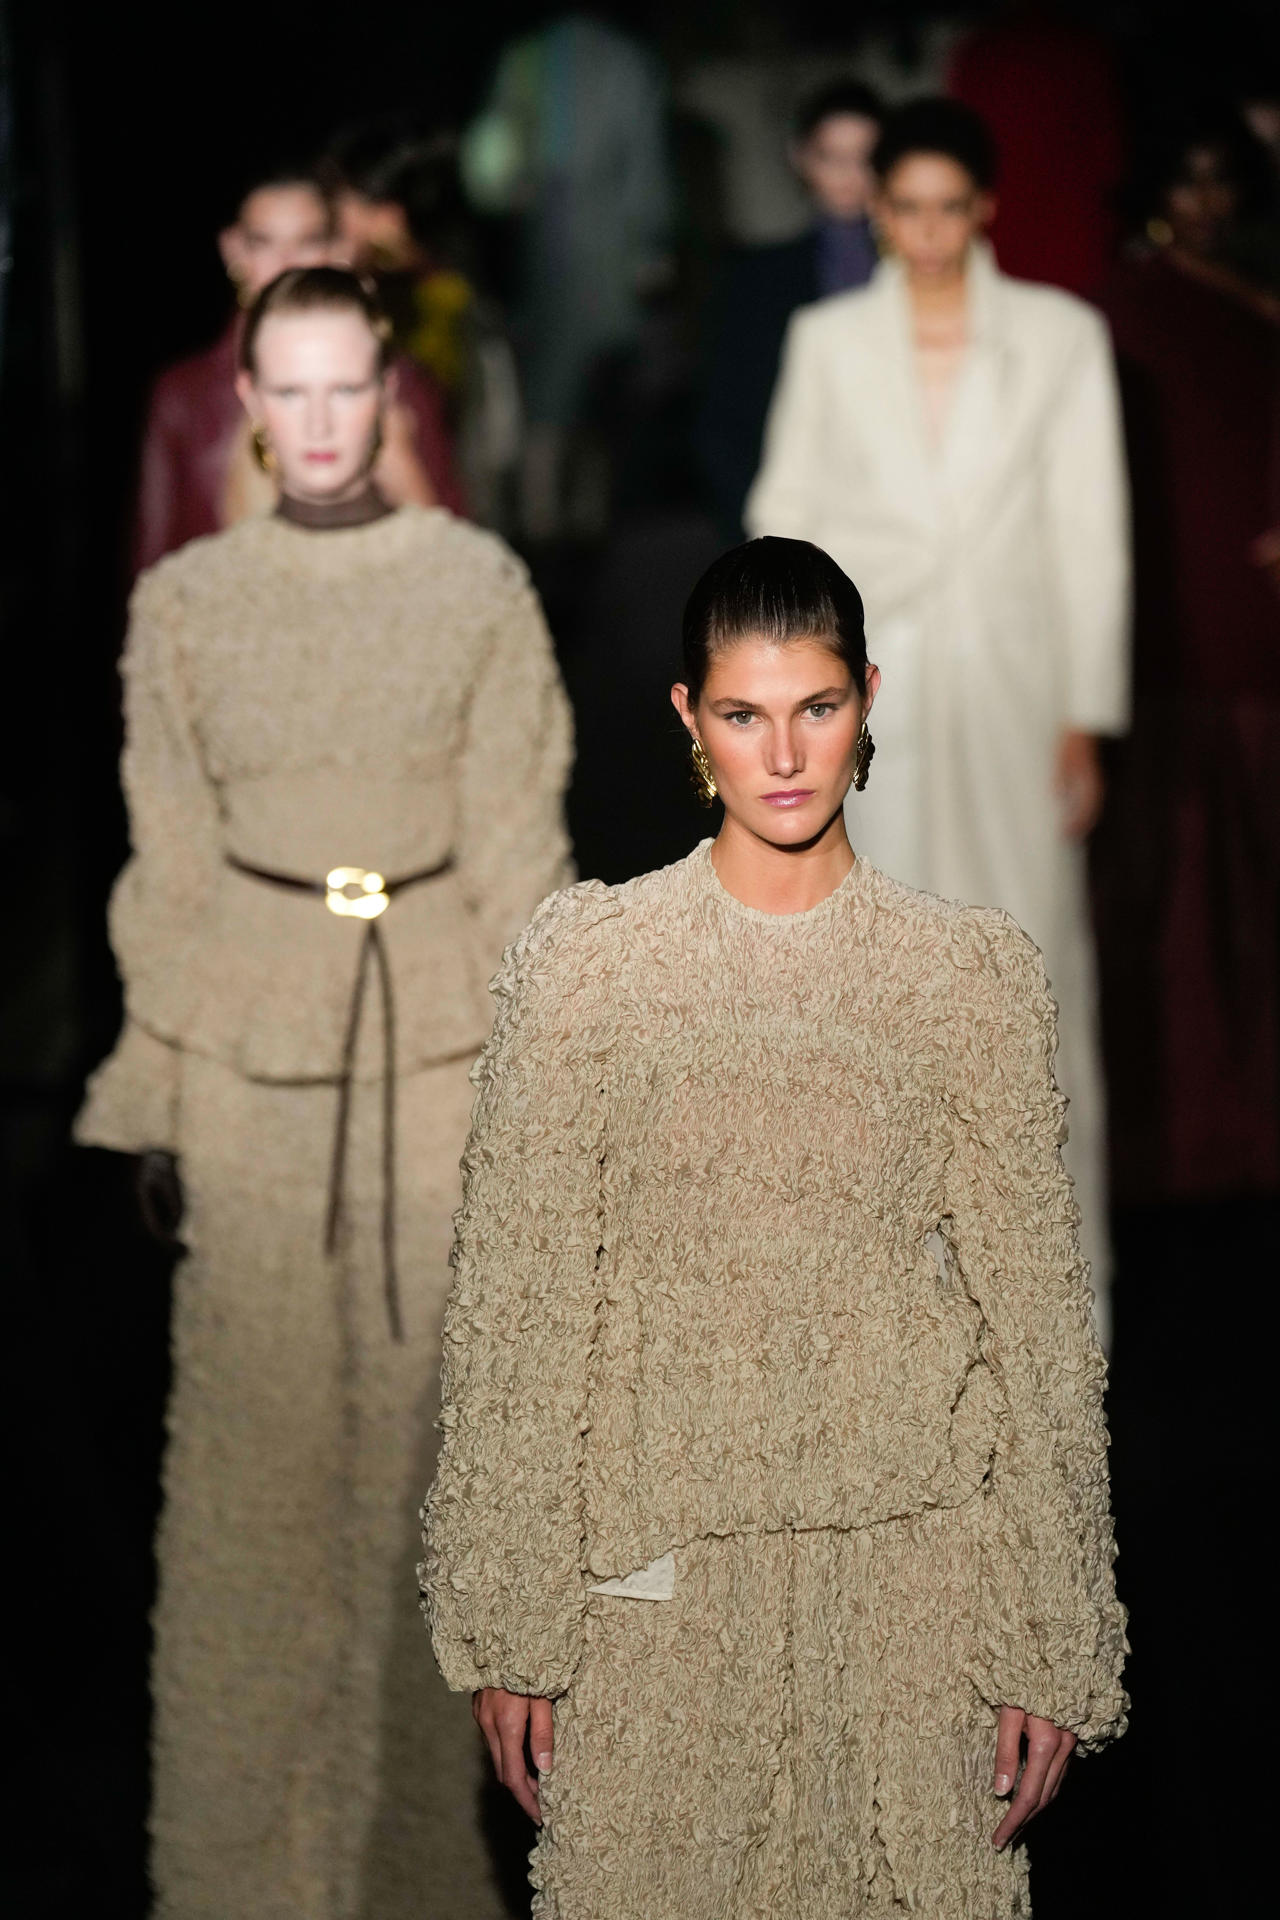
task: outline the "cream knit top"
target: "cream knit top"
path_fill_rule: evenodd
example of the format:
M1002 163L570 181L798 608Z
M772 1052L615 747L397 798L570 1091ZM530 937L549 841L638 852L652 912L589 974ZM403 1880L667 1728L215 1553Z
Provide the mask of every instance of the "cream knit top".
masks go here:
M706 842L679 864L611 889L593 882L550 896L507 956L494 986L499 1014L481 1062L445 1336L443 1452L430 1502L423 1581L437 1656L450 1685L557 1696L569 1686L582 1650L586 1592L704 1536L868 1525L932 1508L964 1508L981 1533L984 1571L978 1687L992 1704L1014 1703L1100 1742L1120 1724L1124 1615L1114 1596L1100 1357L1062 1157L1063 1104L1053 1082L1054 1014L1038 952L1006 915L947 903L897 885L861 860L827 901L800 915L770 915L742 905L719 884Z

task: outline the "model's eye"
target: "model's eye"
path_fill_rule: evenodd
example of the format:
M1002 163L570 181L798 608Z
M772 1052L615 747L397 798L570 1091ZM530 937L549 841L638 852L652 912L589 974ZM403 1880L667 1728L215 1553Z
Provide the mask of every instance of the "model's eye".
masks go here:
M754 716L749 710L740 710L723 716L733 725L748 724L753 720Z
M823 718L834 711L834 706L827 702L817 702L811 704L806 710L812 717Z

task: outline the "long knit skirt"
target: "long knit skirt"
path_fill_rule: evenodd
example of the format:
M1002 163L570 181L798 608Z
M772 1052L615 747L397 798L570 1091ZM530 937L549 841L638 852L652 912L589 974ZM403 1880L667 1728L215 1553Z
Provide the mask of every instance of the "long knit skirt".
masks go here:
M1024 1849L996 1853L990 1840L1006 1806L992 1795L996 1718L968 1679L976 1635L976 1563L969 1517L962 1510L850 1532L827 1530L701 1540L679 1551L674 1599L660 1602L591 1595L586 1653L572 1687L556 1709L556 1753L542 1792L545 1821L534 1857L535 1915L544 1920L836 1920L915 1913L932 1920L1010 1920L1029 1913Z
M432 1426L453 1211L472 1095L465 1060L406 1077L399 1088L399 1242L404 1344L391 1339L380 1258L381 1088L358 1088L353 1110L343 1245L332 1261L321 1250L336 1095L331 1087L264 1086L187 1056L180 1130L190 1252L178 1270L154 1660L153 1883L164 1920L492 1920L503 1911L480 1827L481 1751L466 1699L448 1693L437 1675L417 1608L418 1507L433 1470Z

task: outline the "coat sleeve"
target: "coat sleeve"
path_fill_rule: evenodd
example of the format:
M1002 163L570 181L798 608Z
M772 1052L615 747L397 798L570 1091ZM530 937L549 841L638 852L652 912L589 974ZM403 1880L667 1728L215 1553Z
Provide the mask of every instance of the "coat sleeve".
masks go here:
M542 899L573 877L562 804L572 758L572 717L541 607L519 561L504 555L495 588L492 639L470 703L461 769L458 847L460 882L477 923L487 967L494 965Z
M179 1054L173 1044L171 1011L205 924L222 857L216 795L202 763L176 648L182 606L163 568L143 576L135 590L123 663L126 731L122 775L129 816L131 854L113 890L109 913L111 942L125 990L126 1026L114 1051L93 1078L75 1130L79 1141L135 1152L147 1147L173 1148Z
M751 537L768 535L810 539L824 504L818 494L825 473L824 442L824 408L831 404L817 346L802 310L788 323L778 375L766 422L761 467L750 489L743 512L744 523Z
M581 1477L590 1359L597 1322L605 1144L601 1079L608 1044L584 1013L591 996L591 941L574 938L574 926L607 891L590 883L549 900L508 954L493 988L499 1005L494 1030L473 1074L478 1094L463 1164L464 1199L456 1221L455 1282L445 1320L440 1461L424 1513L426 1557L418 1572L436 1656L447 1683L458 1691L498 1685L512 1692L552 1697L566 1691L580 1654L585 1592Z
M133 528L132 561L134 577L152 566L181 542L174 518L175 503L181 498L182 475L179 470L179 448L175 418L175 403L167 376L162 374L151 392L141 443Z
M1046 535L1058 606L1062 647L1066 726L1095 734L1123 733L1129 723L1131 656L1130 617L1130 519L1121 409L1109 335L1101 318L1080 306L1078 335L1049 426L1045 449Z
M973 992L968 1018L953 1030L950 1053L958 1065L950 1104L954 1143L948 1167L946 1233L965 1284L985 1317L984 1358L1003 1391L1004 1414L982 1509L982 1606L977 1686L991 1706L1014 1705L1076 1732L1084 1746L1098 1746L1123 1731L1127 1702L1119 1681L1125 1652L1125 1614L1116 1597L1103 1402L1105 1364L1092 1327L1087 1271L1078 1249L1076 1209L1060 1152L1065 1106L1052 1075L1057 1019L1038 951L1008 918L982 914L976 956L965 957Z

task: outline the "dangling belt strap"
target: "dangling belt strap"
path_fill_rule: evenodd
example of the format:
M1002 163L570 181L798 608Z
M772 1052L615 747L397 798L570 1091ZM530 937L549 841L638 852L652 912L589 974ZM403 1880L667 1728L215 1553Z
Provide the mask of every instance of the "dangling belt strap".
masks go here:
M382 1238L385 1299L391 1335L396 1343L404 1340L395 1255L395 1185L396 1045L394 997L387 951L379 926L380 916L399 892L447 873L455 865L451 855L432 867L388 880L375 872L354 868L336 868L321 882L260 868L227 854L227 866L260 882L321 897L335 915L362 919L366 926L358 957L341 1056L338 1105L330 1168L324 1242L327 1255L336 1250L342 1215L352 1087L359 1029L371 960L377 967L383 1017L383 1156Z

